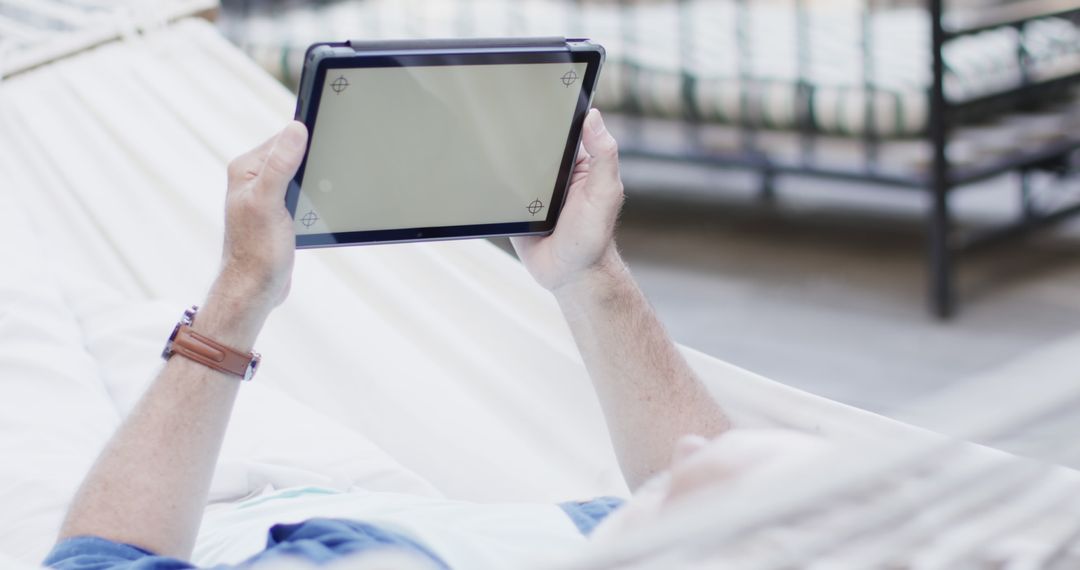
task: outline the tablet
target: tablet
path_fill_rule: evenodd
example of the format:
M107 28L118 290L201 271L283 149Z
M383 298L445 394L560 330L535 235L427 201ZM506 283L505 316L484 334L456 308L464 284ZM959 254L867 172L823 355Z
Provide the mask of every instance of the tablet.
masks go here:
M556 224L580 143L581 131L604 57L603 47L584 39L531 38L510 40L494 39L321 43L307 49L295 117L306 124L310 134L306 156L288 190L285 201L294 220L297 248L550 233Z

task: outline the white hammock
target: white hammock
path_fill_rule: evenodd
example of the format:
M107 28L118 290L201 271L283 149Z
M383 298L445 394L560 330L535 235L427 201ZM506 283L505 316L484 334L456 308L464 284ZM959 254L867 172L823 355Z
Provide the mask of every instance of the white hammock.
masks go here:
M0 230L0 390L0 551L32 564L50 547L68 501L90 461L155 372L162 340L183 308L200 299L216 268L220 246L226 161L269 136L291 116L293 96L200 20L185 20L23 73L0 83L0 193L6 212ZM483 240L299 252L290 300L273 315L258 344L266 360L257 383L245 387L214 479L211 500L226 502L270 484L353 485L434 493L476 501L556 501L625 492L589 380L553 301L512 258ZM820 434L839 443L865 446L862 456L840 454L831 460L849 469L820 471L796 486L767 479L720 491L712 507L691 509L638 539L594 551L579 566L608 568L613 560L636 560L645 565L732 553L725 549L759 529L826 506L839 485L874 484L888 468L908 469L929 457L940 462L939 440L914 428L777 384L686 348L687 356L740 427L788 427ZM844 538L857 546L881 535L813 534L797 535L802 553L826 555ZM1070 490L1070 475L1023 468L984 492L985 497L1050 476ZM966 468L1003 461L981 449L947 447L947 456L961 459L952 480L965 482ZM879 515L853 504L851 517ZM881 440L897 443L883 453Z

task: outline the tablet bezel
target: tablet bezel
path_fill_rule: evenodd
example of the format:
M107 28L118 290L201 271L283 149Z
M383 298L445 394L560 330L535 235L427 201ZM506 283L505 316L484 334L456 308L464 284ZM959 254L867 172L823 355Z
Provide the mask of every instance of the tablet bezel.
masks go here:
M587 65L546 217L542 220L518 222L388 229L296 235L296 248L325 247L358 244L406 242L520 235L546 235L553 231L563 204L580 143L584 119L589 109L604 56L603 49L596 44L581 42L572 50L568 44L561 47L477 48L473 51L467 48L358 52L342 49L343 44L317 44L309 49L297 104L296 119L302 121L313 133L327 73L339 69L456 65L481 65L547 63L583 63ZM286 194L286 203L290 216L294 216L307 161L307 152ZM316 50L321 45L338 49Z

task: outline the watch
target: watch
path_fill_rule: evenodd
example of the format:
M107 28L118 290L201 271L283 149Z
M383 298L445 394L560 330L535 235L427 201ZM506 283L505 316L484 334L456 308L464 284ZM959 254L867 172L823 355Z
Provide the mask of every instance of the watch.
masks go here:
M199 306L193 306L184 312L182 317L173 330L162 353L162 358L166 360L177 354L216 370L239 377L245 381L251 381L261 361L261 356L254 352L245 353L217 342L193 330L192 326Z

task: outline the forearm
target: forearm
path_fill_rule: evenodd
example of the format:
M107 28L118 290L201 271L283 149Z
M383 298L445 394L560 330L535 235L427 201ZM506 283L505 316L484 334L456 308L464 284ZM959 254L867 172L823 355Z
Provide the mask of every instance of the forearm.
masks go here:
M133 411L113 437L85 479L71 507L61 532L61 538L90 535L139 546L159 554L184 557L190 554L205 505L214 468L238 389L240 380L180 356L174 356L166 364ZM250 350L266 316L263 310L247 306L245 302L233 297L219 283L212 291L195 320L194 330L239 350Z
M634 488L669 466L676 441L684 434L714 436L727 429L729 424L723 412L675 346L612 246L594 270L554 291L579 348L600 400L619 462L628 484Z

